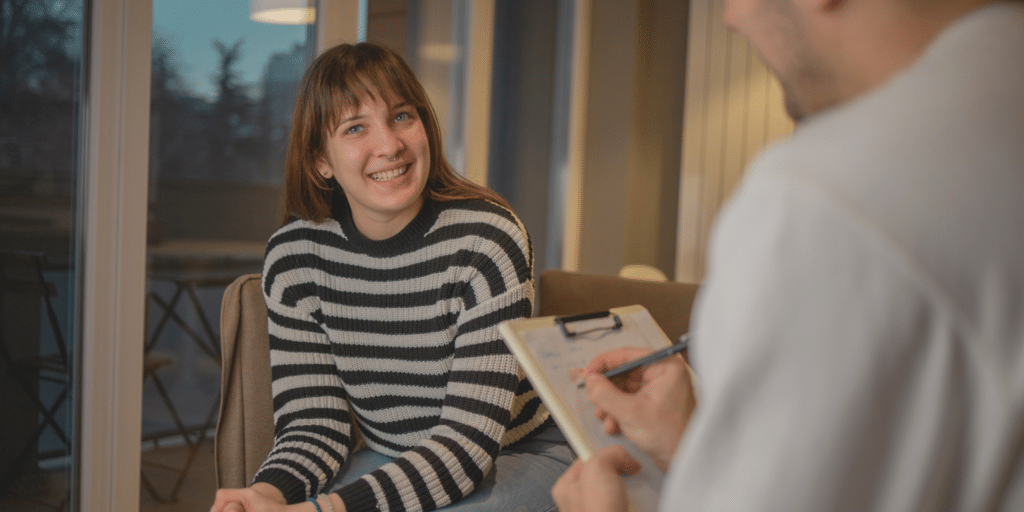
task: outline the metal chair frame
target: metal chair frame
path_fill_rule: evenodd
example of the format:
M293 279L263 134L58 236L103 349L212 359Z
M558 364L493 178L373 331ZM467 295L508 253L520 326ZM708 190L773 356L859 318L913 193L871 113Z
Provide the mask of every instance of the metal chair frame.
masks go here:
M4 329L0 325L0 358L13 379L24 392L42 418L30 439L14 458L12 464L0 477L0 496L5 495L11 485L19 476L19 470L31 454L38 449L38 441L48 427L54 432L65 448L65 453L71 450L71 443L67 434L56 418L57 413L67 400L73 380L73 365L52 299L56 294L56 287L46 280L44 272L52 268L43 253L16 251L2 251L0 255L0 321L5 320L3 309L7 292L38 293L41 297L44 310L55 340L56 352L19 359L15 358L9 348ZM49 405L43 402L36 384L44 381L60 385L61 389L53 403ZM31 274L10 271L17 268L26 269L31 268Z

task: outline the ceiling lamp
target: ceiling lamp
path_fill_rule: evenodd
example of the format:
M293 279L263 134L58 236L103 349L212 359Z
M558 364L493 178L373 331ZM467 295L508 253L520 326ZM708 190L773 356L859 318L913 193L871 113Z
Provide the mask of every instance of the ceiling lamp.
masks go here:
M250 19L258 22L267 23L297 25L302 24L312 24L315 20L315 0L250 0Z

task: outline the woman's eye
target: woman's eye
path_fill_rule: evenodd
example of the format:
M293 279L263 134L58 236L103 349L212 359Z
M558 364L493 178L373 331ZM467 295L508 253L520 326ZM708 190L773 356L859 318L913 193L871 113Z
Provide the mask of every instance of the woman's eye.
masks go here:
M406 112L402 112L402 113L397 114L395 118L395 122L399 122L407 120L411 118L410 114Z
M360 125L355 125L350 127L344 132L347 134L353 134L363 130L363 127Z

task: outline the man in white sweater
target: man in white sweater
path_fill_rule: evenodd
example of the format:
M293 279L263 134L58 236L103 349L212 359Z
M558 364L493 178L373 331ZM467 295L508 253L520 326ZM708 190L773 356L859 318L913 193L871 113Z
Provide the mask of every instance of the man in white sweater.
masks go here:
M717 221L711 243L707 276L693 316L691 360L700 380L695 409L685 405L692 391L680 357L649 367L639 393L623 393L598 374L587 377L587 390L608 430L617 430L670 467L662 492L661 509L703 511L1024 510L1024 3L979 0L727 0L726 24L749 40L783 84L788 112L799 122L793 136L763 152ZM570 468L552 490L561 511L623 510L627 504L617 468L628 467L625 451L612 448ZM594 363L592 370L634 357L637 353L619 353Z

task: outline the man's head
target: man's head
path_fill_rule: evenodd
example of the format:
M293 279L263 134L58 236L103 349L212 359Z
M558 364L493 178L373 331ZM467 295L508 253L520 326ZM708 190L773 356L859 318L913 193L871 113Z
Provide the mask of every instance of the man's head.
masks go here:
M796 121L827 108L852 99L881 85L912 63L944 27L978 7L998 0L726 0L725 21L728 27L746 39L778 78L785 94L787 112Z

